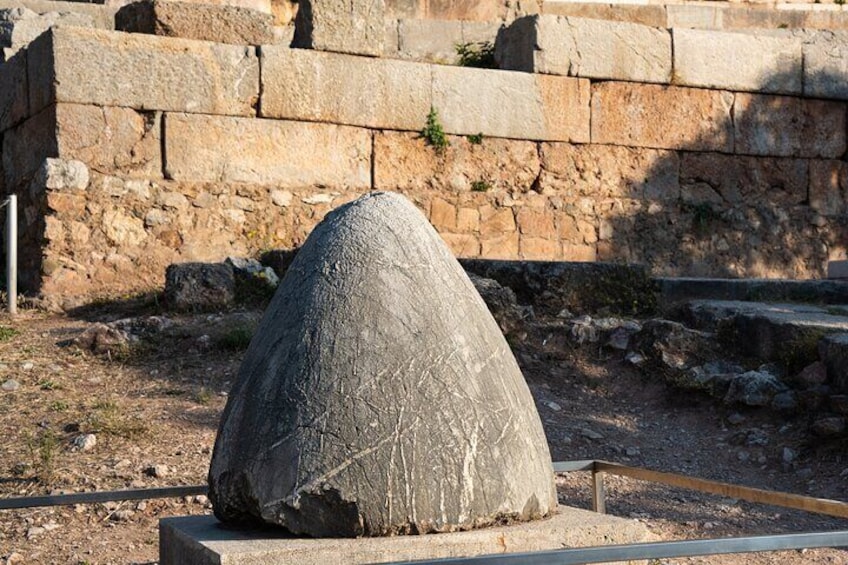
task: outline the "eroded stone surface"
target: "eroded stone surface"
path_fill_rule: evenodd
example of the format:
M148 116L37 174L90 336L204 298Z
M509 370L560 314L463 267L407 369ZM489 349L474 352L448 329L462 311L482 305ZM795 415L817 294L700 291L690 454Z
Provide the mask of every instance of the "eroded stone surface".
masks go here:
M469 529L507 520L526 520L548 514L557 506L549 451L531 396L507 344L473 285L423 216L401 196L375 192L333 212L314 230L290 267L251 344L224 413L210 469L210 494L218 518L229 522L264 521L284 526L293 532L323 537L418 533Z

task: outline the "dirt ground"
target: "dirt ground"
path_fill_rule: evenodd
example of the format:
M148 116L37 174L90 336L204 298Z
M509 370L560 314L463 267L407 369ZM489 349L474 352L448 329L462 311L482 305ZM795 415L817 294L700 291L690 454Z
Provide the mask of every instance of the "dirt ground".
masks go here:
M0 487L0 497L203 484L220 414L258 312L234 312L218 315L179 316L160 312L156 303L103 304L68 316L25 310L14 320L0 317ZM599 459L762 488L842 500L848 499L848 466L843 445L822 445L810 440L799 423L754 410L741 413L690 393L682 394L633 369L614 353L577 348L561 340L530 339L514 346L544 422L554 460ZM203 496L172 499L0 511L0 563L153 563L158 555L157 521L162 517L212 512ZM608 513L640 520L661 540L845 529L845 521L608 476ZM96 354L67 343L96 321L109 321L131 315L166 315L153 335L108 354ZM764 554L665 560L656 563L848 564L848 551L837 548ZM562 503L589 508L591 482L587 473L571 473L557 478ZM73 443L92 433L97 443L85 450Z

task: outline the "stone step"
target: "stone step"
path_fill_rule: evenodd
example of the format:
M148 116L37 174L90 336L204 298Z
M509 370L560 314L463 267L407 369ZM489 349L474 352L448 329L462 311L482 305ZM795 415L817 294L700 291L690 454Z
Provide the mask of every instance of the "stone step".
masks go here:
M661 277L656 279L660 294L660 302L665 310L690 300L704 299L740 301L777 302L799 302L819 304L848 304L848 281L828 280L739 279L697 278L679 278Z
M766 361L776 361L795 367L818 359L818 345L821 338L828 334L848 332L848 305L819 306L783 303L771 303L725 300L694 300L687 304L682 313L685 322L699 329L717 332L722 340L742 353Z
M778 3L754 5L741 3L703 2L676 3L672 2L639 2L635 0L602 2L559 0L548 0L543 3L541 13L553 15L580 17L637 23L654 27L726 30L767 29L828 29L833 30L848 29L848 9L837 3Z

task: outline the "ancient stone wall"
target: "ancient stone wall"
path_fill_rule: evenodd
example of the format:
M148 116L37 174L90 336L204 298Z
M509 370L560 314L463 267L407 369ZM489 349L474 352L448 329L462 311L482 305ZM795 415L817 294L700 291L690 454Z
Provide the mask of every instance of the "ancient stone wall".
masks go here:
M624 22L530 15L501 32L497 52L501 66L517 70L491 70L288 48L285 43L258 47L60 25L43 34L0 67L3 192L17 192L21 201L23 286L67 300L161 287L166 266L173 262L217 259L298 245L327 211L372 189L402 191L421 207L457 255L465 257L645 262L656 274L813 277L822 275L828 259L845 257L846 123L845 36L837 32L778 30L760 33L658 28ZM450 145L439 150L420 135L432 107ZM470 35L477 29L467 22L455 22Z

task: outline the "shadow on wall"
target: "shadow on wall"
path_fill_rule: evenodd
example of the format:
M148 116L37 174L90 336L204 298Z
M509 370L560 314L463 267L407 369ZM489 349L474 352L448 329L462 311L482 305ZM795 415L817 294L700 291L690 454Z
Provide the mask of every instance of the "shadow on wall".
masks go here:
M676 150L586 146L585 151L610 151L630 165L618 181L620 193L613 198L597 200L595 211L599 228L598 260L646 263L655 274L722 277L811 278L824 276L827 260L847 258L848 226L845 215L848 174L846 167L846 103L792 96L737 93L656 85L647 87L656 96L628 97L630 115L636 118L618 126L618 135L630 136L633 145L680 148ZM764 83L764 90L784 91L788 81L798 80L801 70L771 75ZM837 84L843 77L824 74L813 77L816 84ZM575 164L578 169L591 162L591 153ZM596 90L593 96L593 122L597 119ZM601 90L608 84L630 89L625 83L599 83ZM699 132L693 137L685 137L686 128Z

